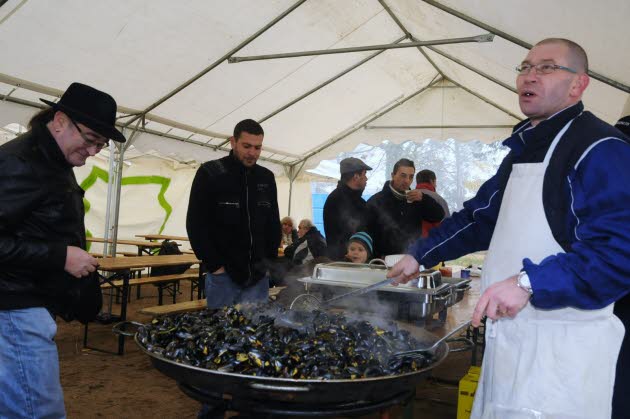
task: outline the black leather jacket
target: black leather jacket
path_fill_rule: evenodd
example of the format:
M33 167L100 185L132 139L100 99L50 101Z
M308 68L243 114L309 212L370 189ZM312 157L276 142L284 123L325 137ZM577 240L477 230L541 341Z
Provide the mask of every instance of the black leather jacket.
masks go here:
M85 248L85 237L83 195L84 191L78 186L72 167L67 162L58 145L45 126L36 126L30 131L5 144L0 147L0 310L34 307L44 307L62 315L67 303L68 294L77 280L65 272L66 247L70 245Z
M276 258L281 239L281 231L275 177L271 171L257 164L247 169L231 152L229 156L207 162L199 167L191 188L187 217L187 230L191 245L197 257L204 262L208 271L213 272L223 266L233 281L243 286L250 286L264 277L269 265L269 261Z

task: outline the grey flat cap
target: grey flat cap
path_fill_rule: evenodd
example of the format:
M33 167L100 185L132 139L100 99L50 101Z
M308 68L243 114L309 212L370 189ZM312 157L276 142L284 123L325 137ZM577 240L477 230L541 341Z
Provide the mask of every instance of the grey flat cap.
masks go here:
M352 157L343 159L340 163L340 174L351 173L358 172L364 170L371 170L373 169L362 161L362 160Z

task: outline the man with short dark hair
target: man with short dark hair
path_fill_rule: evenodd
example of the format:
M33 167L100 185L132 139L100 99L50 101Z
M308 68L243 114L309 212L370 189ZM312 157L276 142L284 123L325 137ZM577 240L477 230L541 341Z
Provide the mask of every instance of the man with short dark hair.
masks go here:
M630 293L630 144L620 131L584 110L581 98L589 83L588 62L583 49L572 41L552 38L537 43L517 67L516 86L521 110L528 118L515 126L512 135L503 143L511 149L494 176L482 185L475 198L464 203L464 209L453 214L424 241L418 241L387 275L403 283L418 275L419 264L429 266L479 250L488 250L483 266L481 296L473 314L472 325L479 326L485 314L485 350L482 369L471 418L559 417L579 419L610 418L616 365L624 331L622 323L613 313L614 302Z
M110 95L83 84L72 83L57 103L42 99L49 107L34 116L29 123L29 131L0 147L0 417L5 418L60 418L65 417L64 399L59 377L58 353L54 340L57 328L53 315L58 315L69 321L75 319L86 322L94 319L102 304L98 278L93 274L98 266L97 260L86 252L83 197L84 192L77 183L72 167L84 166L87 158L96 154L108 144L108 139L124 142L125 138L115 127L117 104Z
M281 231L275 177L271 171L256 164L262 149L264 134L261 125L249 118L238 123L230 140L232 150L228 156L204 163L197 172L192 185L187 216L187 230L193 250L208 270L205 287L208 308L218 308L240 302L265 302L268 297L269 279L267 272L271 261L276 258L281 238Z
M428 169L420 170L416 175L416 189L422 190L423 194L430 196L441 206L444 211L444 218L449 217L450 215L450 211L446 202L443 197L436 192L437 182L436 173ZM427 237L429 232L431 229L440 225L441 221L432 222L427 220L422 220L422 237Z
M386 181L381 191L373 195L367 202L369 217L369 223L368 230L374 242L374 257L381 258L387 255L400 254L405 252L408 246L421 237L423 220L434 221L440 221L444 215L444 211L436 201L419 190L409 188L414 179L415 167L413 161L403 158L395 163L391 176L391 180Z
M346 252L346 244L352 234L366 229L368 224L368 214L365 200L361 196L367 184L366 171L373 169L358 158L351 157L343 159L340 163L340 172L341 178L336 189L328 196L324 205L323 214L324 227L329 257L333 260L343 260Z

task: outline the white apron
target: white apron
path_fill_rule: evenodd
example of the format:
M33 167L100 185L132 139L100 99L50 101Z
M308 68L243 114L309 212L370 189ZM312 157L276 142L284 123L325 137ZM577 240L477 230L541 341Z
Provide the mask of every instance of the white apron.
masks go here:
M610 417L616 363L624 332L623 324L613 314L613 304L598 310L582 310L571 308L548 310L537 309L529 303L514 319L504 318L497 321L486 320L486 347L479 386L476 394L471 418L494 419L576 419L605 419ZM557 144L570 125L571 120L556 136L542 163L514 164L502 201L498 218L483 269L482 290L519 272L524 258L529 258L537 264L547 256L564 252L555 240L545 216L542 199L544 175L551 155Z

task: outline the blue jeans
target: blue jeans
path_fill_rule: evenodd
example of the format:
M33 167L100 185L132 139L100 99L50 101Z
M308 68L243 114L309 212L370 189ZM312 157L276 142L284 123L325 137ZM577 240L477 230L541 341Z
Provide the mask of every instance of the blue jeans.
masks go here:
M53 340L57 330L56 324L49 312L44 308L32 308L0 311L0 418L66 418L63 394L60 381L57 347Z
M266 276L252 286L245 288L235 283L227 273L217 274L207 273L205 285L205 290L208 308L215 309L243 302L267 302L269 294L269 278Z

